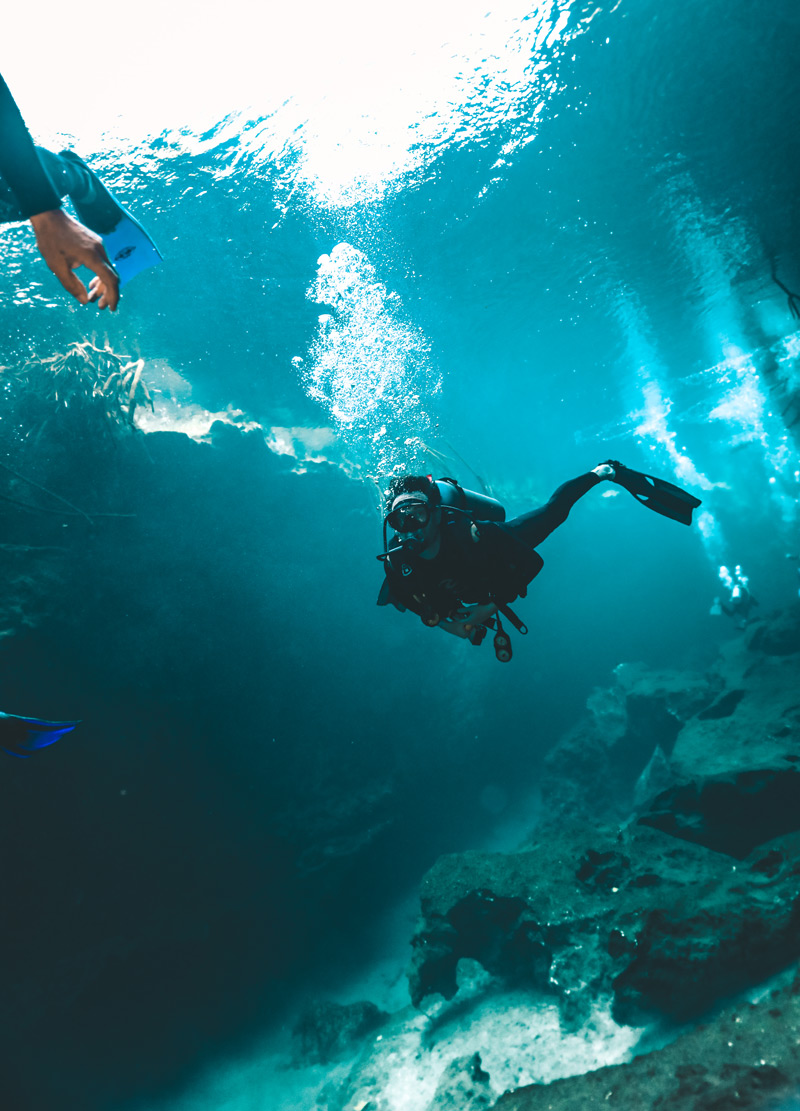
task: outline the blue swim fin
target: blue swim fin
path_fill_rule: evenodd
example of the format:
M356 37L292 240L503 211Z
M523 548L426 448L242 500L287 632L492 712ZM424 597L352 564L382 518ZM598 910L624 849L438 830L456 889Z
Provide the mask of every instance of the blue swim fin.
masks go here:
M692 511L703 503L700 499L672 483L631 469L614 460L607 460L609 464L614 467L615 475L612 480L627 490L643 505L649 509L666 517L687 525L692 524Z
M59 157L78 169L81 176L81 190L74 189L69 194L79 220L102 237L109 258L120 278L120 287L124 285L140 272L159 263L162 259L160 252L144 228L120 204L95 173L74 152L66 150L59 153Z
M28 758L36 751L55 743L66 733L72 731L79 722L75 721L65 722L57 722L6 714L0 711L0 748L9 755L21 758Z

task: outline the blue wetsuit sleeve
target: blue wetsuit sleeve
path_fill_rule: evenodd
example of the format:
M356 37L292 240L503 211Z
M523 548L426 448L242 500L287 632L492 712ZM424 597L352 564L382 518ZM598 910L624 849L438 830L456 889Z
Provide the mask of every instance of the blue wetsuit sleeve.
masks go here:
M32 139L10 91L4 80L0 75L0 174L14 194L19 204L22 218L27 219L42 212L60 208L61 202L41 164Z

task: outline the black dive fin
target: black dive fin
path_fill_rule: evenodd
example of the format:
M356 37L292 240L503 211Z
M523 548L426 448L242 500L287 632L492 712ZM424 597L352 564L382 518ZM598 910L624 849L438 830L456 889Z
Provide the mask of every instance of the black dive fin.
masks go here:
M77 725L78 721L57 722L0 713L0 748L9 755L24 758L30 757L35 751L53 744Z
M664 480L631 469L613 460L608 460L615 470L614 481L626 489L643 505L657 513L686 525L692 524L692 510L702 505L701 500L674 484Z

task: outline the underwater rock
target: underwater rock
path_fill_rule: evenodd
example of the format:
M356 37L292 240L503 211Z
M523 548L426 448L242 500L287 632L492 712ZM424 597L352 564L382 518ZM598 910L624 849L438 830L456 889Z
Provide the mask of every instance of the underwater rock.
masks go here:
M800 959L800 659L796 636L800 607L775 615L726 642L708 674L652 671L640 664L617 667L613 687L596 690L587 702L587 714L547 755L542 789L544 818L531 839L512 853L467 853L440 858L424 879L421 893L422 919L414 940L408 986L415 1007L433 992L466 1006L457 969L467 959L479 962L500 994L508 988L547 995L558 1004L563 1035L586 1029L596 1006L609 1001L614 1021L633 1028L665 1020L668 1026L712 1016L719 1004L755 987ZM628 1065L508 1093L495 1104L499 1111L611 1106L664 1111L727 1111L727 1107L782 1108L799 1083L800 981L776 1008L743 1007ZM786 1016L789 1032L776 1049L772 1040L777 1010Z
M622 663L614 669L615 681L628 700L633 699L643 704L650 702L667 712L671 717L683 723L712 701L719 682L714 676L677 669L653 669L642 663Z
M743 860L757 845L800 828L800 771L792 765L784 768L751 770L720 777L699 779L669 789L656 797L648 811L639 817L639 822L675 836Z
M545 758L542 786L544 825L556 825L579 814L590 820L624 820L634 801L644 801L647 780L654 774L657 761L659 778L654 785L653 795L673 779L671 753L685 723L717 700L725 682L719 675L706 676L674 670L650 670L642 664L623 664L614 669L615 686L595 689L587 701L587 715L554 746Z
M699 721L714 720L731 716L746 692L742 690L734 690L725 693L720 698L705 709L698 713L697 717Z
M464 958L475 960L491 974L546 986L552 957L539 926L540 913L536 903L535 880L529 874L529 854L469 853L440 858L424 879L422 892L423 926L412 940L414 954L409 975L411 1000L418 1007L426 996L437 994L452 1000L458 989L456 972L459 961Z
M674 773L670 762L661 748L658 744L650 760L636 782L633 793L633 805L640 808L649 800L653 799L668 788L674 779Z
M580 865L576 873L576 878L585 885L607 891L613 890L626 880L630 867L630 859L615 851L599 852L589 848L581 860Z
M688 1032L669 1045L639 1056L632 1061L544 1084L529 1085L503 1095L494 1106L497 1111L604 1111L611 1106L619 1111L642 1111L647 1107L663 1111L726 1111L733 1108L748 1108L752 1111L787 1111L795 1106L800 1085L800 977L789 984L775 989L757 1003L739 1002L728 1007L720 1015Z
M424 879L422 893L423 920L413 942L414 954L408 976L412 1001L416 1007L433 992L452 1000L458 989L456 969L459 960L470 957L505 984L549 992L558 998L566 1028L575 1028L598 998L613 996L615 1020L636 1025L657 1014L680 1020L701 1014L718 1000L761 981L800 957L800 902L797 877L800 872L800 835L783 838L749 856L740 866L715 852L666 837L655 830L633 825L622 831L591 836L588 830L549 832L540 845L511 854L474 852L440 858Z
M800 607L792 605L787 611L780 611L723 645L713 671L717 694L711 703L685 722L676 739L671 762L677 781L684 781L785 766L786 759L800 752Z
M587 715L560 739L545 758L542 785L543 813L542 826L558 825L580 814L588 821L624 821L633 805L641 806L673 784L783 766L800 748L800 605L771 616L724 645L713 668L705 675L675 670L651 670L641 664L622 664L614 670L615 686L595 690L587 701Z
M445 1070L440 1079L433 1099L428 1105L425 1111L482 1111L491 1108L496 1097L490 1083L490 1075L481 1067L481 1055L477 1052L472 1055L454 1059Z
M564 735L545 757L541 785L543 810L538 826L558 826L565 821L574 821L576 815L583 815L587 821L607 819L621 820L628 809L621 801L617 780L612 771L613 758L607 735L591 717L584 719Z
M800 953L800 901L797 878L800 873L800 838L796 836L773 842L771 848L754 853L740 866L735 865L714 893L706 891L693 908L679 902L648 914L636 936L636 950L624 971L614 980L614 1016L619 1022L636 1024L654 1010L680 1022L702 1014L719 1000L758 983L795 961Z
M329 1001L321 1000L311 1003L305 1010L292 1031L295 1047L295 1060L297 1064L327 1064L354 1050L362 1040L382 1025L390 1017L372 1002L362 1001L344 1005Z
M769 620L759 623L754 629L749 639L748 647L751 652L761 652L768 656L781 656L800 654L800 603L796 603L770 616Z

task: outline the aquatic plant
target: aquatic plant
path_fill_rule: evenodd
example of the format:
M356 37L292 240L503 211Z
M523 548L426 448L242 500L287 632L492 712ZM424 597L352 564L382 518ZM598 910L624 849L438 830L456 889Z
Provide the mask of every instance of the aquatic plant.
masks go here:
M133 360L114 352L108 344L101 348L90 340L70 344L66 351L49 357L29 360L18 368L0 367L0 374L5 375L15 399L18 437L27 441L39 442L57 424L62 435L66 426L71 432L90 436L94 441L113 439L133 428L137 408L153 405L151 394L143 378L144 359Z

